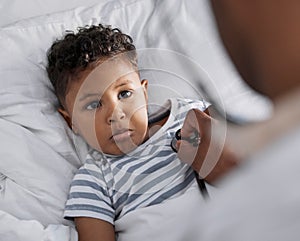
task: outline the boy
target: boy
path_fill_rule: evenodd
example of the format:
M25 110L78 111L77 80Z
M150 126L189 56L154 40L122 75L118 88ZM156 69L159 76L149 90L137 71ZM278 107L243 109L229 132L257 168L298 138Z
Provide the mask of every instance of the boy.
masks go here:
M204 111L207 105L201 101L196 101L177 99L170 100L163 107L159 115L154 118L148 118L147 109L148 100L147 95L147 80L140 80L137 64L136 52L131 37L118 30L101 24L78 29L78 33L69 33L61 40L54 42L48 53L48 64L47 71L61 104L60 112L72 128L75 133L83 137L91 148L85 163L74 177L66 206L65 218L74 218L79 235L79 240L102 240L106 241L115 240L114 221L136 209L159 204L169 199L174 198L197 186L194 172L188 165L181 162L170 146L171 141L177 131L182 125L188 109L197 108Z

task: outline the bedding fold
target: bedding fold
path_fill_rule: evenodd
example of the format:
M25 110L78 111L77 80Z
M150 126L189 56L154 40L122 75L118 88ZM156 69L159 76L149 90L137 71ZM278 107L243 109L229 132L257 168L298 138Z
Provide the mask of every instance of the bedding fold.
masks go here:
M198 241L199 233L199 226L198 226L202 211L205 207L206 200L201 195L197 185L194 185L194 187L190 189L184 194L176 198L171 199L156 205L144 208L136 209L115 222L115 228L118 237L117 241L141 241L139 240L148 241L181 241L185 240L192 241Z

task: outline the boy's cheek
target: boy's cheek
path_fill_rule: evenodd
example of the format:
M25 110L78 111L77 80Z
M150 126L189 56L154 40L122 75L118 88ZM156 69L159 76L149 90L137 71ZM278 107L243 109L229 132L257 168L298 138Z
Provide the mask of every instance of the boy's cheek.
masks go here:
M89 128L83 129L81 130L80 135L90 146L98 150L100 150L100 147L101 141L104 137L104 135L103 131L95 129L94 127L96 126L92 125L91 125L87 127Z
M142 89L141 89L135 94L134 98L131 98L130 100L131 108L136 110L137 109L143 108L147 107L147 99Z

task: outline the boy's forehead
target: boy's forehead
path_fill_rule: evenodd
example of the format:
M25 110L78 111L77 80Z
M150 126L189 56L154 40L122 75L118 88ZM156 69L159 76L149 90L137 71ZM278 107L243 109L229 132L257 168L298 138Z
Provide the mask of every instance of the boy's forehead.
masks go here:
M133 66L128 60L121 59L117 59L109 60L99 64L81 81L80 85L80 89L78 94L82 94L89 91L96 90L102 92L102 93L109 87L117 81L122 77L129 74L136 72Z

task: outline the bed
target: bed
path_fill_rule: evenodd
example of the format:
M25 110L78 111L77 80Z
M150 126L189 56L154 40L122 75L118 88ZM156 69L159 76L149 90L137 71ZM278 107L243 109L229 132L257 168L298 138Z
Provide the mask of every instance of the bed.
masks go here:
M139 54L139 62L142 76L150 81L149 99L153 105L150 111L155 112L155 107L170 97L204 98L208 95L227 113L238 121L255 121L266 117L271 109L269 101L246 87L241 81L222 48L215 29L208 2L204 0L163 0L68 0L64 1L52 0L1 0L0 11L0 138L1 142L0 149L1 156L0 167L0 241L38 241L45 240L58 241L77 240L77 234L72 222L63 219L62 215L70 183L75 172L82 163L87 150L85 143L78 137L73 134L56 110L58 103L45 72L47 50L55 39L61 37L65 30L75 30L79 26L102 23L118 27L133 37ZM190 203L190 195L196 195L192 192L184 197L169 204L169 208L162 207L158 212L150 208L141 213L134 213L118 223L116 228L120 234L118 240L197 240L197 229L194 223L201 217L202 199L195 203ZM156 224L163 218L166 222L162 227ZM174 228L180 222L181 229Z

